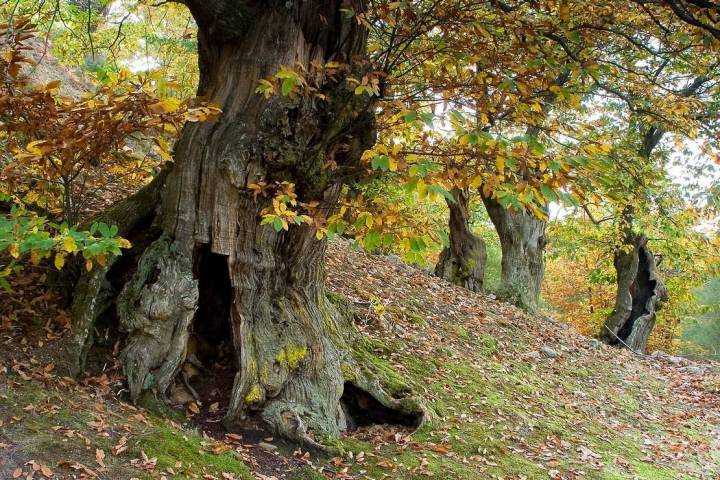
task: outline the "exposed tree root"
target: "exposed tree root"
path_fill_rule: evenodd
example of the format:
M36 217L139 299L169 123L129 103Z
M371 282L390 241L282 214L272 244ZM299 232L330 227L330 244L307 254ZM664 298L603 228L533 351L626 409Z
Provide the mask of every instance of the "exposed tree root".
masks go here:
M83 273L78 279L73 293L72 316L73 331L65 343L65 351L63 362L58 366L72 376L76 375L85 369L85 363L89 349L93 342L94 327L98 319L112 307L118 292L108 278L108 274L112 269L123 270L114 274L119 278L126 269L134 268L135 257L141 253L149 241L160 234L152 226L160 196L168 172L166 168L150 183L135 194L120 202L93 220L118 226L118 234L133 241L134 247L122 256L112 257L102 266L98 265L89 272Z

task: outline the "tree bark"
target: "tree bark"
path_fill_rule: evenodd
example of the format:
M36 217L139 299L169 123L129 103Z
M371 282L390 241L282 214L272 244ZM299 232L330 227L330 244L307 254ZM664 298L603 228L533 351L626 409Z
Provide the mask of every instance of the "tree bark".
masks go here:
M617 276L617 288L614 308L611 314L606 320L599 336L602 341L611 345L624 344L633 351L640 353L645 351L649 336L655 324L656 313L667 298L667 291L656 270L656 260L647 245L647 237L632 230L631 225L633 213L631 207L626 207L623 216L626 223L624 238L624 245L615 251L614 264Z
M373 396L384 407L415 415L421 410L417 403L393 398L353 356L349 338L351 326L327 299L324 284L325 240L316 240L313 227L292 226L286 231L258 224L261 213L273 199L254 195L250 183L290 182L303 201L318 200L321 211L329 214L335 209L343 179L359 171L360 155L375 142L373 98L354 94L354 85L344 77L325 80L319 88L325 99L314 95L265 97L254 92L261 79L273 76L284 66L300 65L308 72L330 61L352 65L346 76L363 76L367 30L340 11L346 8L363 9L362 2L273 1L269 2L186 1L199 26L200 94L220 105L223 112L218 122L187 124L176 147L175 162L161 186L158 212L151 222L157 234L137 252L135 265L122 267L120 260L88 275L79 283L75 308L75 352L80 360L87 349L93 321L114 302L121 330L128 334L121 357L133 401L147 388L164 395L185 358L189 332L218 318L207 318L227 312L237 368L226 417L226 425L251 415L258 417L276 434L319 447L317 439L335 436L349 424L340 402L347 381ZM201 293L229 291L225 309L204 309L214 314L198 315ZM227 266L204 279L201 275L209 255L213 265ZM203 281L218 284L216 289L199 288ZM141 211L156 211L151 201ZM139 229L129 227L131 241ZM144 221L141 231L150 230Z
M497 200L483 195L483 201L489 216L495 227L499 237L502 255L501 268L501 283L498 296L524 309L531 311L536 310L538 306L544 272L544 250L546 243L545 231L546 227L546 222L525 211L518 211L504 208Z
M469 192L455 187L451 192L454 201L447 200L449 211L449 246L443 249L435 269L435 275L463 287L476 292L482 291L484 280L484 274L487 255L484 242L472 232L470 225L469 210Z

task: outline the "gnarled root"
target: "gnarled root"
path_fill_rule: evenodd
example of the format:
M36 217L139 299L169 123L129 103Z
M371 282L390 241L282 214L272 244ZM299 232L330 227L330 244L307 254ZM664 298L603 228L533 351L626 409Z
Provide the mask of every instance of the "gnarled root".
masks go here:
M126 284L117 301L117 307L121 330L128 332L128 341L121 358L128 381L131 397L135 402L144 389L153 389L162 395L167 390L185 356L190 327L198 304L198 282L193 278L191 260L179 245L162 236L144 252L132 277Z

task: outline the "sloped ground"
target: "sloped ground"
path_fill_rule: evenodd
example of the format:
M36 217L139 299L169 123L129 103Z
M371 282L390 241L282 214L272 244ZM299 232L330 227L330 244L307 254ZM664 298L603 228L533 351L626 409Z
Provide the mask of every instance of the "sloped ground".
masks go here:
M111 358L102 374L76 382L56 377L50 360L53 345L67 321L52 294L32 285L38 280L29 274L22 278L12 295L2 294L0 315L0 478L101 478L314 479L323 478L360 479L586 479L641 479L720 478L720 377L715 367L692 364L670 356L639 357L625 351L600 345L552 320L528 316L509 306L453 286L389 257L368 255L341 241L331 243L327 269L330 289L351 299L357 325L365 336L364 344L377 355L375 370L384 372L384 383L409 383L428 403L434 419L413 435L402 429L385 426L362 427L337 443L338 456L323 460L266 437L245 432L224 437L213 420L191 404L186 411L168 409L149 398L144 409L123 403L122 380Z

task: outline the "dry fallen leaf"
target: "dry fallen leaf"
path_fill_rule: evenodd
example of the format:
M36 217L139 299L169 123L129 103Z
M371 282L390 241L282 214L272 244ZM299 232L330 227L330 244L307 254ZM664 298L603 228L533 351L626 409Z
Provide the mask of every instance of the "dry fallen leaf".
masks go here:
M103 468L106 468L106 465L104 464L105 452L101 449L96 449L96 460L99 465Z
M123 436L119 439L119 440L118 444L113 447L111 451L112 454L116 456L123 452L127 450L127 446L126 445L127 441L127 437Z

